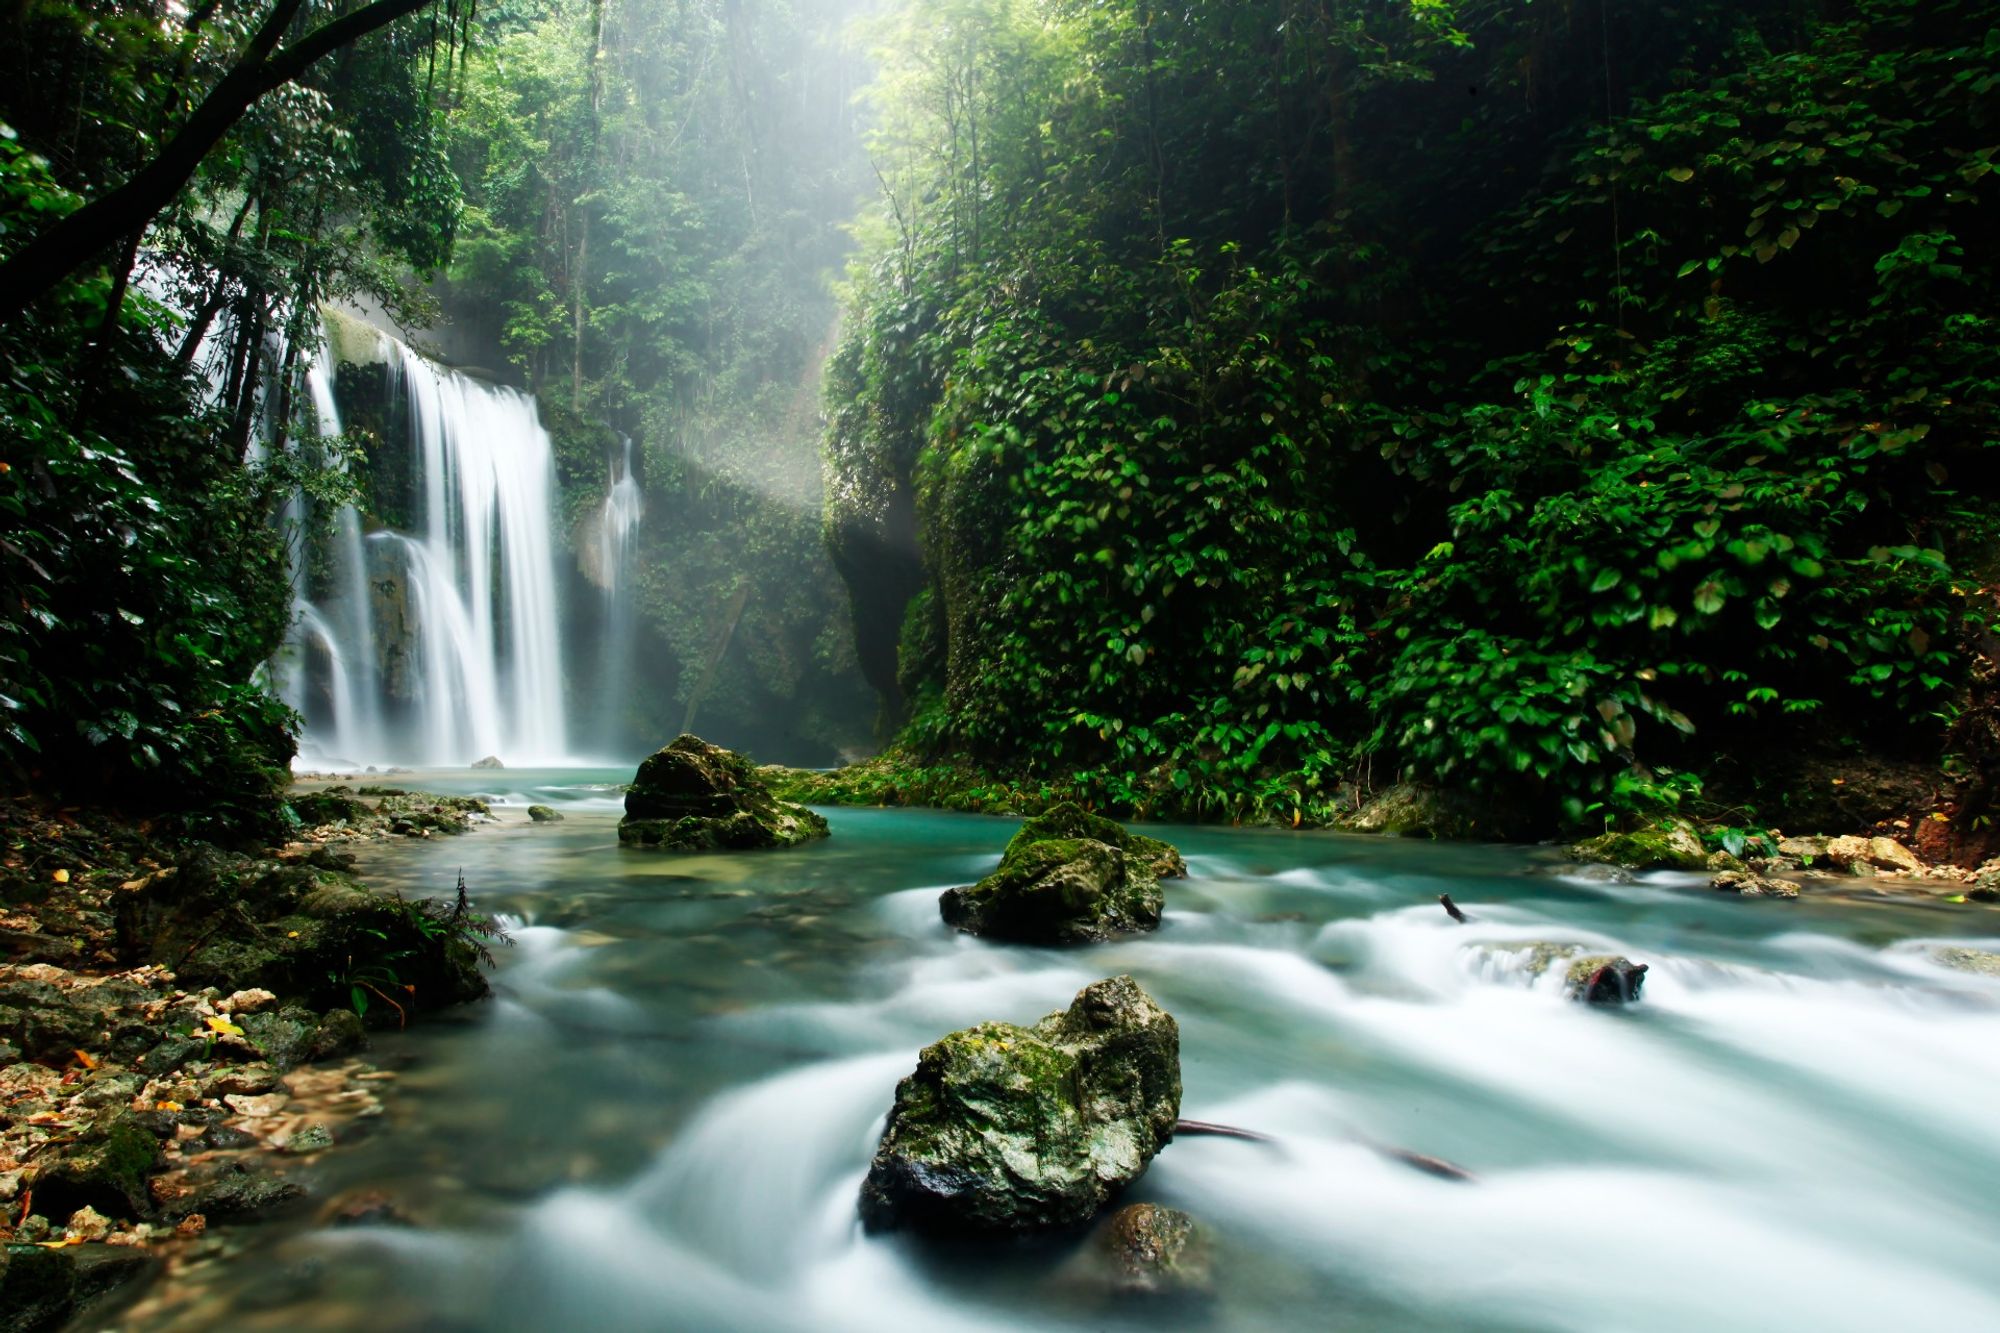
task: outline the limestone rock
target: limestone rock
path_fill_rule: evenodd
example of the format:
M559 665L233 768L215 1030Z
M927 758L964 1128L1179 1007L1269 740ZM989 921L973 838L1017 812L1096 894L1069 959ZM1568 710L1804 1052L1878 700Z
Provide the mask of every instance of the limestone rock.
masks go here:
M1596 955L1577 959L1569 965L1565 975L1567 993L1572 1000L1595 1005L1624 1004L1638 1002L1648 965L1634 963L1621 956Z
M553 808L545 805L530 805L526 812L533 823L544 823L563 822L564 816Z
M1799 887L1788 881L1769 877L1746 870L1730 870L1717 875L1711 881L1711 887L1718 891L1737 893L1744 897L1773 897L1787 899L1798 899Z
M691 735L684 735L643 762L626 796L626 813L618 828L621 844L685 852L751 850L794 846L829 835L825 818L802 806L778 800L746 759Z
M1069 1008L1028 1028L995 1021L950 1034L922 1051L916 1070L902 1081L860 1195L860 1216L871 1230L911 1226L937 1232L1005 1233L1068 1226L1087 1220L1136 1176L1172 1137L1181 1096L1177 1024L1128 976L1096 982L1078 994Z
M498 757L489 755L474 761L470 766L473 770L504 770L505 765Z
M1670 817L1651 827L1631 832L1609 832L1571 847L1571 855L1577 860L1608 863L1634 870L1666 869L1698 872L1708 868L1708 856L1692 824L1677 817Z

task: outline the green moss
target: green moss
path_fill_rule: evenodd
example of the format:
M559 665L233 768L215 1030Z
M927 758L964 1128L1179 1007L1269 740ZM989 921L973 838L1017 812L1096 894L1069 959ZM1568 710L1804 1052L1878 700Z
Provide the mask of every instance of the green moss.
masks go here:
M1655 825L1630 832L1611 832L1575 845L1571 850L1572 856L1579 860L1612 864L1635 870L1669 869L1696 872L1706 869L1708 856L1694 827L1686 820L1670 818Z

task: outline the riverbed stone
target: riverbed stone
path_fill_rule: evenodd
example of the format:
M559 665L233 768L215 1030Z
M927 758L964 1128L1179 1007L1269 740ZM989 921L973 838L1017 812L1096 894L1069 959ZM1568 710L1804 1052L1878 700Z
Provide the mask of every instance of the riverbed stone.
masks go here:
M860 1216L869 1229L914 1228L933 1233L1007 1233L1070 1226L1087 1220L1145 1169L1152 1157L1172 1138L1181 1096L1177 1024L1128 976L1097 982L1080 992L1069 1007L1029 1027L994 1021L950 1034L923 1050L915 1071L898 1084L893 1108L861 1191Z
M1204 1229L1186 1212L1151 1203L1135 1203L1116 1210L1099 1228L1092 1242L1095 1261L1110 1292L1120 1296L1208 1296L1213 1290L1213 1251Z
M109 1112L76 1131L73 1142L45 1155L37 1162L30 1186L35 1192L37 1209L52 1217L66 1217L86 1206L109 1216L132 1217L144 1214L148 1204L147 1177L162 1158L158 1140L129 1113L121 1110Z
M626 796L626 813L618 828L621 844L675 852L734 851L790 847L828 836L826 819L806 807L778 800L747 759L691 735L684 735L643 761Z
M549 806L536 804L527 807L527 813L531 821L538 824L545 823L564 822L564 815Z
M1577 959L1568 965L1565 975L1566 992L1571 1000L1594 1005L1621 1005L1639 1001L1648 965L1635 963L1621 956L1593 955Z
M1932 950L1932 957L1940 964L1953 970L2000 979L2000 953L1964 947L1944 947Z
M1612 831L1576 844L1571 849L1571 856L1580 861L1608 863L1639 871L1661 869L1699 872L1708 868L1708 855L1694 826L1685 819L1669 817L1650 827L1633 831Z
M1747 869L1726 871L1711 879L1711 887L1717 891L1736 893L1743 897L1771 897L1797 900L1800 891L1797 885L1789 881L1758 874Z

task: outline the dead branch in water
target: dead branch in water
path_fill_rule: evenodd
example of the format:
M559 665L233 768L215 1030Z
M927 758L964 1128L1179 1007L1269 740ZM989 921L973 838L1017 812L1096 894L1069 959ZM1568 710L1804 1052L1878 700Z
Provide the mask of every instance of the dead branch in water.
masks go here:
M1438 1178L1465 1183L1475 1183L1477 1178L1473 1173L1446 1160L1374 1141L1365 1136L1350 1130L1345 1132L1348 1138L1380 1155ZM1224 1137L1269 1144L1279 1142L1274 1136L1238 1127L1200 1121L1183 1119L1176 1122L1175 1136L1203 1136Z
M1449 893L1438 895L1438 901L1450 917L1456 922L1462 924L1467 923L1470 918L1455 903Z

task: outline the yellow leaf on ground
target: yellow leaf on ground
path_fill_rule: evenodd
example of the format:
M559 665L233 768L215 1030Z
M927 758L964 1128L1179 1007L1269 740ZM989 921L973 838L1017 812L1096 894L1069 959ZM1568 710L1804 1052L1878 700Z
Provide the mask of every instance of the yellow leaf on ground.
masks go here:
M238 1036L244 1035L244 1030L229 1020L218 1016L208 1016L205 1021L209 1028L217 1033Z
M70 878L70 872L66 869L59 869L54 872L53 876L54 882L61 884L65 884L69 882Z

